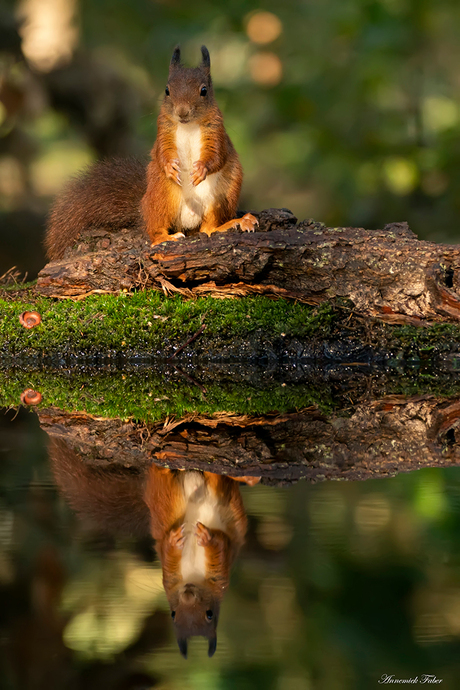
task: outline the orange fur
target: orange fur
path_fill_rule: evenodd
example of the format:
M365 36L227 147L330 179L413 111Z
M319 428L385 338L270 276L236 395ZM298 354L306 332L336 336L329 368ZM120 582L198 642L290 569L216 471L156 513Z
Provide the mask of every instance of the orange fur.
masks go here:
M76 452L62 439L50 437L49 450L52 468L58 486L74 509L92 526L114 535L120 532L128 532L140 535L151 533L162 565L164 586L171 609L175 614L174 628L182 654L187 654L187 639L193 635L203 635L209 639L209 654L214 653L216 642L216 631L221 601L229 585L230 569L244 540L247 527L247 520L237 481L230 477L192 470L181 471L162 468L152 464L147 470L139 472L104 469L87 466ZM197 551L195 544L203 548L203 574L185 579L183 573L184 553L188 548ZM194 502L197 496L205 505L208 515L218 527L204 524L200 519L185 534L184 521L190 519L189 504ZM235 479L252 482L254 478L241 477ZM212 620L206 616L212 612Z
M173 161L178 161L177 138L178 125L182 122L198 124L201 142L199 159L195 163L199 170L203 170L204 178L220 172L222 181L215 197L201 218L197 218L197 225L190 230L210 233L220 230L226 230L238 224L235 220L243 175L238 156L224 127L222 114L214 100L210 70L205 61L197 68L185 68L177 61L171 63L168 86L169 93L164 98L158 120L158 135L151 152L151 160L147 172L147 190L142 203L142 211L147 231L153 244L175 238L169 235L169 229L182 233L179 211L182 198L180 175L172 166ZM200 96L200 90L205 85L206 97ZM203 180L193 183L196 188Z
M74 244L81 233L93 229L119 230L129 227L141 227L143 223L139 206L146 189L145 166L142 162L131 159L116 159L98 162L69 182L54 202L50 211L44 243L49 260L58 260L63 258L66 249Z
M163 582L170 606L174 616L175 630L181 652L186 657L188 637L201 634L209 639L209 654L214 653L216 642L216 631L221 601L229 584L230 568L243 542L247 527L247 520L237 483L231 478L207 472L197 473L205 479L201 490L209 494L210 500L216 502L223 525L223 529L210 529L198 521L195 528L195 540L204 547L205 563L205 576L195 581L184 581L181 570L183 561L184 537L183 525L187 509L186 493L184 488L187 475L196 471L181 472L165 470L152 465L149 471L145 494L145 499L152 516L152 534L156 540L156 547L162 564ZM212 612L212 620L207 618L208 612Z
M146 231L153 244L178 239L184 235L200 231L209 235L217 231L226 231L239 225L243 231L253 231L258 221L249 213L242 219L235 219L243 176L238 156L225 129L222 114L214 99L208 50L202 46L203 59L198 68L185 68L180 61L180 50L176 49L170 66L168 86L169 94L165 96L158 119L157 138L151 151L151 160L146 169L141 162L129 160L101 161L69 183L53 204L50 214L44 244L50 261L63 258L66 249L74 244L81 232L96 228L119 230L125 227L139 227ZM192 162L192 170L183 172L198 201L199 213L190 203L181 184L181 173L177 143L178 127L184 123L199 127L199 157ZM185 222L181 210L185 208L184 213L193 219Z

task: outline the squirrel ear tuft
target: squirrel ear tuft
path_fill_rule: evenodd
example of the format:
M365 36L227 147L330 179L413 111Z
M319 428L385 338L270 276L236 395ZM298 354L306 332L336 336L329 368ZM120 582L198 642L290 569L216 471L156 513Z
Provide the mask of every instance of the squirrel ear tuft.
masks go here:
M177 45L174 50L170 63L171 66L176 66L180 64L181 62L180 47L181 46Z
M178 640L178 644L180 651L181 654L186 660L187 656L187 639L185 638L181 638L179 639Z
M216 636L214 637L209 639L208 652L208 657L212 657L214 654L216 650L217 642L217 638Z
M202 59L202 66L208 69L209 71L210 67L210 57L208 49L204 45L201 47Z

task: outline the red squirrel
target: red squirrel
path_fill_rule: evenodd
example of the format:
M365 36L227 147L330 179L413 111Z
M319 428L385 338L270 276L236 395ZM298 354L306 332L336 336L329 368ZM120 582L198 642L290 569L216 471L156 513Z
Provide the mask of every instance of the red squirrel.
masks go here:
M50 438L50 457L56 482L71 505L85 518L109 531L131 531L144 533L149 528L161 562L164 588L168 599L176 637L181 654L186 658L188 638L195 635L208 637L208 653L211 657L216 649L217 639L216 632L221 602L229 584L230 568L244 540L247 528L247 520L238 485L241 481L254 486L260 480L256 477L231 477L195 470L170 470L152 464L142 475L108 472L85 465L63 440Z
M81 232L93 228L121 229L125 227L140 226L145 229L153 245L169 240L176 240L199 231L208 234L218 231L226 231L239 225L243 231L253 231L259 221L250 213L235 219L243 175L238 156L224 127L222 114L215 101L210 69L210 57L206 46L201 46L202 62L197 68L185 68L181 61L180 48L176 46L170 63L169 78L158 119L157 138L151 151L151 160L146 170L141 162L133 160L100 161L67 185L52 206L45 238L45 246L50 260L60 260L68 246L72 246Z
M216 632L221 602L229 584L230 568L244 540L247 528L247 519L237 483L243 481L252 485L260 480L254 477L231 477L193 470L173 471L151 465L144 495L151 514L151 530L162 565L164 586L170 607L176 636L181 654L186 658L188 637L200 635L208 638L208 655L212 656L216 649L217 639Z

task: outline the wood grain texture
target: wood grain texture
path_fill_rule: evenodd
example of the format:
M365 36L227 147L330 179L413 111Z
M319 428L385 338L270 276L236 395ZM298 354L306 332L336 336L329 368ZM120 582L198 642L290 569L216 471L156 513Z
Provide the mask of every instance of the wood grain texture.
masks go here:
M175 242L168 242L152 247L146 238L133 229L114 233L96 231L86 234L60 261L48 263L38 276L37 291L48 296L81 298L90 293L153 288L168 293L180 292L189 296L209 294L220 297L233 297L248 294L265 294L316 304L336 298L349 299L357 313L374 316L386 322L426 325L432 322L459 322L460 316L460 246L435 244L418 240L405 223L394 223L381 230L367 230L360 228L329 228L310 220L298 223L292 213L284 209L270 209L257 214L260 225L256 233L243 233L238 230L206 236L203 232Z
M334 414L327 416L314 407L296 413L277 416L253 417L220 414L213 417L190 416L167 425L162 423L149 426L118 420L99 420L83 414L69 414L55 408L39 411L40 425L54 443L64 443L86 463L101 468L127 467L141 469L153 463L174 469L199 469L232 476L261 476L266 483L289 483L303 477L313 482L329 479L342 480L359 480L391 476L425 467L460 466L460 434L458 428L460 417L460 400L451 398L387 396L383 399L356 404L347 417Z

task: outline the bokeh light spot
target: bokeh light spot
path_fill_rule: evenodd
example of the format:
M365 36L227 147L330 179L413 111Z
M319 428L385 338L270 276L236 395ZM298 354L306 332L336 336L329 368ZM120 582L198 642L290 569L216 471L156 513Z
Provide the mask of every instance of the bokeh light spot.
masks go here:
M0 161L0 195L4 197L3 201L20 197L25 193L24 178L20 163L18 160L11 156L5 156Z
M31 167L31 179L34 192L37 196L51 196L57 193L68 178L93 162L93 157L90 149L82 144L70 142L66 143L59 142L54 145L49 147L45 153L34 161Z
M383 170L385 181L389 189L394 193L401 196L405 196L414 190L418 182L419 175L417 165L412 161L402 157L390 157L385 160L383 166Z
M257 83L266 86L275 86L281 81L282 75L282 63L278 56L270 52L263 52L252 56L249 61L249 68L252 79Z
M278 38L282 31L282 23L276 15L270 12L261 11L251 15L247 23L246 32L251 41L258 44L267 44Z
M425 126L433 132L439 132L453 127L459 122L459 109L457 104L450 98L440 96L434 97L426 97L423 103L423 118Z
M22 48L26 57L37 70L46 72L70 60L78 42L78 29L75 22L77 7L76 0L23 0L19 7L19 12L22 22L20 28L20 33L23 39Z

